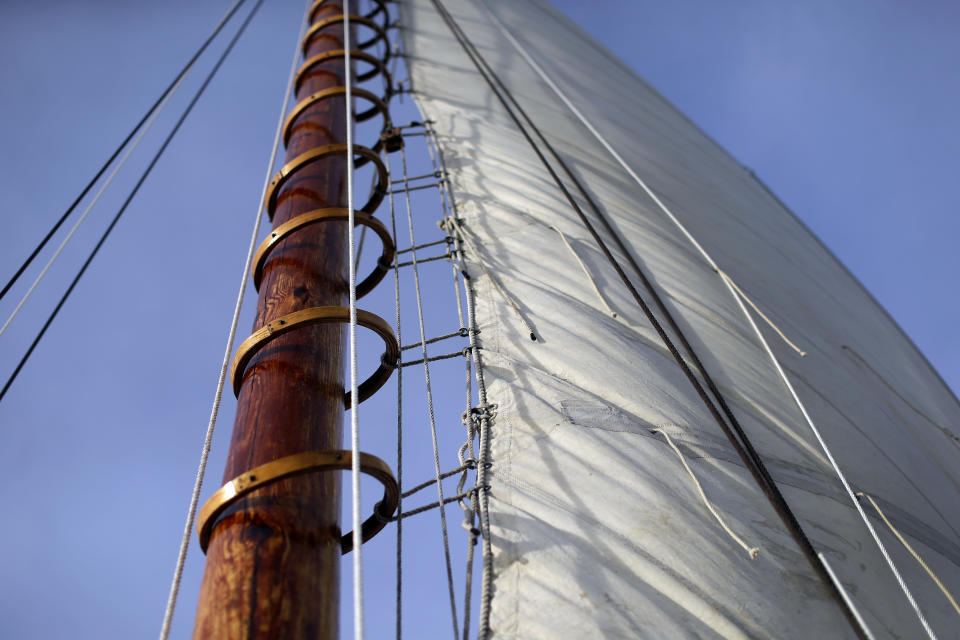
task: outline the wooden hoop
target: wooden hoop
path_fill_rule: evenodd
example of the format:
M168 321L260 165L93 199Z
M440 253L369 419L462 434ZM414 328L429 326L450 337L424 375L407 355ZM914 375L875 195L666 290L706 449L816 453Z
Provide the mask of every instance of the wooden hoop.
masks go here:
M224 485L208 499L199 512L196 526L201 550L206 553L211 534L219 518L227 508L255 490L274 482L310 472L332 470L349 470L352 466L352 452L347 450L305 452L284 457L258 466L240 475ZM388 465L378 457L360 452L360 470L380 481L384 487L384 497L374 506L374 515L366 519L361 527L362 540L366 542L384 528L396 509L399 497L399 488ZM341 550L344 555L353 549L353 533L341 536Z
M389 92L392 85L392 78L383 61L375 56L359 50L351 50L351 58L361 60L375 67L357 76L357 81L361 82L374 77L379 73L383 74ZM299 69L296 74L294 86L294 93L298 92L303 77L311 67L326 61L334 59L341 59L345 57L345 50L341 49L323 52L306 60Z
M348 307L336 306L321 306L300 310L280 317L268 323L253 333L239 346L231 365L231 379L235 395L239 395L246 367L259 350L274 339L302 326L332 323L350 323L350 311ZM384 340L386 350L376 371L358 386L359 403L368 398L383 386L391 376L400 358L400 349L392 330L385 320L374 314L357 308L357 324L373 331ZM344 392L344 404L348 410L353 404L350 391Z
M343 86L338 86L319 91L308 96L296 104L286 118L283 127L283 135L284 145L288 144L294 122L307 108L316 103L335 96L345 95L347 89ZM361 112L354 114L355 122L363 122L373 117L378 113L383 117L384 123L383 129L390 128L389 110L384 100L369 91L358 88L352 88L352 95L369 101L373 106ZM383 141L379 141L372 149L379 153ZM367 162L364 157L363 162Z
M386 27L378 24L369 17L354 14L350 14L350 25L356 23L367 27L374 31L374 36L368 40L356 43L357 48L364 51L380 41L387 42ZM344 22L344 16L340 14L325 18L312 24L302 40L301 51L306 55L311 40L318 32L330 25ZM389 62L390 53L389 45L382 60L385 65Z
M273 218L279 191L295 172L309 164L333 155L346 154L348 146L344 143L338 143L316 147L296 157L284 165L275 175L268 187L265 198L264 205L271 221ZM354 144L353 149L355 154L364 157L375 164L378 179L377 186L370 195L367 202L360 210L372 214L382 201L388 189L388 177L386 169L378 154L363 146Z
M264 265L270 252L282 240L297 230L314 223L337 220L349 221L349 210L345 208L326 208L306 212L276 227L258 248L253 259L252 276L255 287L259 291ZM363 280L357 284L356 295L360 298L374 288L388 272L393 261L395 253L395 247L389 232L381 221L362 211L355 211L355 223L372 229L382 241L383 250L374 270Z
M377 6L365 15L366 18L372 18L382 12L386 12L386 8L384 0L373 0ZM310 8L308 12L308 23L313 21L315 12L324 5L325 5L328 0L315 0ZM383 28L386 30L388 17L385 13Z

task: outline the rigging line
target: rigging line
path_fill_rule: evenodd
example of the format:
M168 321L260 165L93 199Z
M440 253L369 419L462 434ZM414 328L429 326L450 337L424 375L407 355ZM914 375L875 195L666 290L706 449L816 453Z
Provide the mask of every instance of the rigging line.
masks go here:
M159 149L106 229L103 233L77 274L49 316L27 351L18 364L0 392L0 401L4 398L8 390L80 280L144 182L170 143L241 36L263 2L259 0L246 18L221 55Z
M760 551L760 547L751 547L744 542L727 524L717 511L708 498L700 482L695 475L681 452L667 432L660 429L653 429L650 433L659 433L664 437L667 443L679 459L684 468L694 483L701 499L707 508L728 535L740 546L747 552L751 559L756 558Z
M433 478L417 485L401 493L402 497L408 497L424 489L436 484L436 478ZM445 479L473 467L467 464L462 464L462 465L454 469L444 472L439 475L439 479Z
M425 363L459 357L466 357L470 348L469 346L461 350L441 355L433 356L416 360L404 362L400 362L397 366L400 368Z
M426 340L426 344L430 344L456 337L467 337L467 329L462 327L459 331L446 334ZM420 347L422 343L413 343L401 347L401 351L409 350L415 348Z
M864 637L868 640L875 640L875 638L850 597L846 590L841 583L823 553L818 553L818 557L831 579L836 585L839 591L850 609L853 613Z
M448 250L446 253L439 255L421 259L417 262L420 264L436 261L443 260L449 260L451 256ZM403 267L412 266L414 263L411 261L406 261L408 262L399 263L398 267Z
M396 640L401 640L402 633L402 518L398 518L397 522L396 565L396 601L395 605L396 631ZM397 379L397 480L398 486L403 486L403 476L402 435L403 431L402 412L402 368L398 367L396 371ZM401 309L399 255L395 252L393 268L395 284L396 332L397 343L402 345L401 320ZM389 194L388 199L390 215L392 236L396 243L397 233L395 202L393 194ZM398 497L397 515L401 516L403 512L403 494ZM390 173L389 152L385 156L385 166Z
M865 497L869 501L883 521L902 544L927 573L948 600L956 612L960 615L960 606L938 577L926 563L888 519L879 506L869 494L861 492L855 494L857 498Z
M2 336L36 289L101 197L142 140L177 89L184 78L181 77L153 112L104 183L100 188L41 271L0 329L0 336Z
M491 634L490 625L491 604L493 595L493 557L489 509L489 494L488 473L489 469L491 412L487 410L479 414L480 432L479 455L475 457L477 461L477 468L478 508L481 535L482 553L481 593L477 640L488 640ZM483 373L482 358L477 337L480 331L477 326L473 282L462 269L458 272L463 279L466 302L468 337L476 378L479 407L489 408L487 392ZM453 225L458 208L453 192L448 190L448 184L444 180L441 189L444 217L455 244L455 254L464 260L464 253L462 244L463 234L455 231ZM438 162L445 175L448 175L443 152L436 140L435 133L432 128L427 128L426 135L434 162ZM471 392L468 381L467 390L467 413L471 408ZM468 636L468 630L465 626L464 637ZM469 357L467 368L469 381ZM426 122L433 122L427 117ZM421 112L427 115L422 107ZM454 264L455 277L457 272ZM472 551L469 555L472 561Z
M2 299L83 199L140 129L164 101L170 97L189 70L203 53L242 4L246 0L236 0L220 20L211 33L181 70L127 135L67 209L39 243L0 292L0 299Z
M367 230L367 226L363 225L358 243L357 254L354 263L354 269L358 271L359 269L359 265L363 251ZM371 180L370 191L376 188L378 178L376 172L371 174Z
M445 238L438 240L420 244L415 248L422 249L442 244L449 244L449 240L447 236ZM405 249L399 250L395 253L401 254L410 252L409 248Z
M626 256L663 314L694 362L730 422L726 423L675 346L593 226L570 193L494 82L502 84L454 20L438 0L431 0L459 43L492 90L592 236L661 338L687 378L787 527L807 558L811 566L837 601L856 633L862 637L853 615L836 586L816 557L815 550L766 467L709 375L644 273L635 262L590 196L519 104L511 97L514 105L579 189Z
M480 532L475 525L475 520L480 510L479 499L475 490L471 496L469 511L464 507L465 515L463 526L468 532L464 592L463 640L470 640L470 622L472 610L473 574L474 560L477 537ZM460 285L460 279L465 276L462 268L458 268L458 263L462 261L463 255L450 231L451 227L447 224L443 241L454 246L451 259L451 266L461 331L465 331L467 336L478 330L465 326ZM440 224L449 223L450 217L447 198L448 178L439 168L434 147L436 143L431 125L425 123L425 141L435 176L442 177L440 188L442 220ZM475 468L476 464L476 454L474 449L475 425L474 420L468 420L466 425L467 433L467 441L458 454L460 461L466 466L462 453L466 448ZM468 356L465 360L465 394L466 404L465 415L469 415L472 403L471 360ZM468 473L465 469L456 489L461 492L465 485ZM479 486L475 478L474 487Z
M932 640L936 640L936 636L889 553L853 492L844 474L833 456L831 451L806 409L775 355L741 300L737 297L737 302L763 347L819 444L839 480L885 560L889 568L928 636Z
M253 228L243 269L241 274L237 297L228 335L200 457L177 558L175 569L158 640L167 640L169 634L183 573L192 527L196 513L222 397L223 390L246 290L246 278L250 270L257 243L262 217L262 204L272 176L282 134L282 129L290 98L299 56L299 44L305 34L308 22L305 12L290 68L288 79L264 181L259 198Z
M714 272L728 282L728 288L733 297L743 296L771 326L785 342L801 355L806 354L790 341L746 296L743 292L720 268L714 260L687 229L654 192L633 170L612 146L572 102L569 98L539 65L490 8L487 0L483 0L483 4L501 32L524 59L561 100L564 104L600 143L675 225L702 256Z
M397 521L422 513L435 509L444 505L459 501L471 495L474 490L471 490L452 496L446 497L441 501L436 501L391 517L390 521Z
M409 190L405 190L405 200L411 246L411 255L417 303L420 337L423 358L427 403L436 477L436 484L440 503L444 500L442 483L440 477L440 459L429 364L427 351L421 287L414 231L411 200ZM445 506L440 504L440 518L453 628L453 639L457 640L459 627L455 597L448 531ZM405 145L400 149L402 173L406 187L407 166Z
M451 261L451 267L456 295L458 316L460 327L465 327L463 308L461 297L460 284L461 273L455 261ZM425 127L428 135L425 139L428 152L435 174L446 176L445 170L441 171L437 162L437 155L434 150L435 140L432 136L433 129L428 125L420 125ZM449 188L446 177L441 182L440 190L442 218L441 224L449 218L447 189ZM444 241L448 243L454 242L449 231L444 229L445 236ZM454 251L457 260L463 255Z
M358 398L357 318L355 220L353 185L354 171L352 97L353 68L351 62L350 4L345 1L342 5L343 13L343 26L346 128L347 162L347 189L349 265L349 337L351 398ZM359 402L353 402L350 410L351 444L352 456L351 469L353 545L354 554L353 558L354 634L355 640L364 640L364 605L363 598L362 531L359 434Z

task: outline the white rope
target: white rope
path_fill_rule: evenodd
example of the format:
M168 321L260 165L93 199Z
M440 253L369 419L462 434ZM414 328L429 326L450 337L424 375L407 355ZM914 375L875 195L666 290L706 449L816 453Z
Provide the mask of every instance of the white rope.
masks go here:
M855 494L859 497L864 497L869 501L883 521L902 544L927 573L948 600L959 616L960 614L960 606L939 578L907 541L888 519L879 506L870 495L862 492Z
M193 65L191 63L177 80L140 130L116 166L87 206L77 221L12 312L0 330L0 336L2 336L55 262L116 176L157 118L185 78L186 74Z
M611 316L617 318L617 313L612 309L603 295L583 260L579 256L560 229L551 225L550 228L557 232L563 243L576 260L587 278L604 307Z
M930 639L935 640L936 636L903 579L900 573L852 491L850 486L835 460L829 448L793 387L776 357L754 321L729 277L725 276L717 264L686 228L590 122L513 36L489 8L484 0L484 5L502 33L526 61L597 140L658 206L697 250L714 271L718 274L746 318L814 435L849 497L896 579L901 589Z
M727 273L721 270L718 273L729 285L733 287L736 291L754 310L780 337L783 341L802 357L806 357L806 352L801 349L789 339L779 327L768 317L762 312L759 308L733 280Z
M448 530L440 467L439 449L427 348L420 279L413 222L411 198L409 188L404 191L411 247L411 256L417 302L421 348L424 368L428 414L435 468L435 478L439 500L441 529L453 629L453 639L457 640L459 627L455 596ZM405 145L400 150L404 187L408 186L406 155Z
M359 420L357 332L355 219L353 185L354 181L352 75L349 3L343 2L344 74L345 80L347 165L348 245L350 250L349 269L349 335L351 404L350 415L352 461L351 468L353 545L354 639L361 640L364 636L364 610L363 595L362 530L360 474Z
M668 433L660 429L653 429L650 433L660 433L665 439L667 443L677 456L690 477L693 481L702 500L710 512L728 535L740 546L747 552L751 559L756 558L760 551L760 547L751 547L744 542L726 523L714 507L706 495L704 490L701 484L686 461L682 453L672 440Z
M164 640L168 638L183 572L192 528L198 504L227 373L245 293L247 275L250 271L253 258L257 243L261 221L262 203L272 176L282 131L299 57L299 43L307 28L307 19L305 15L301 28L290 69L287 85L264 181L259 198L253 229L240 281L238 294L232 318L203 445L179 550L174 574L161 628L159 639Z
M823 553L818 552L817 555L821 563L842 597L848 608L852 613L865 637L869 640L875 640L874 636L865 622L849 595L846 589L839 580Z

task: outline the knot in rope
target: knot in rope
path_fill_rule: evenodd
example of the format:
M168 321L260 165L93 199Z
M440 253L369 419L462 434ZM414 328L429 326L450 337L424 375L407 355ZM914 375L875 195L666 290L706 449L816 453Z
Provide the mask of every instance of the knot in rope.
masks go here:
M496 415L497 404L489 403L488 404L472 407L462 413L462 423L466 426L474 425L476 427L484 420L492 420Z

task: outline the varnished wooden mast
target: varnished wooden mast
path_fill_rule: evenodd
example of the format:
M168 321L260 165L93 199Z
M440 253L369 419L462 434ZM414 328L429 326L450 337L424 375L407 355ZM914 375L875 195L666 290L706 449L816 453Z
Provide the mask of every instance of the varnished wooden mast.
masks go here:
M212 530L194 630L194 638L240 638L331 639L338 636L340 541L340 472L327 471L304 474L264 486L230 508ZM258 353L244 374L230 450L224 477L225 482L261 464L303 451L327 451L341 448L344 405L343 355L345 330L342 324L305 326L272 341ZM347 233L345 220L304 226L273 249L264 265L254 329L293 311L327 305L346 305ZM341 153L299 169L280 192L273 221L274 228L304 212L327 207L346 207L346 159ZM340 99L317 101L295 119L285 155L288 161L304 152L323 145L345 142L345 104ZM298 101L316 91L344 84L343 57L313 65L303 77L295 95ZM309 40L306 57L343 48L342 24L329 24ZM342 14L341 2L334 0L316 4L312 23Z

